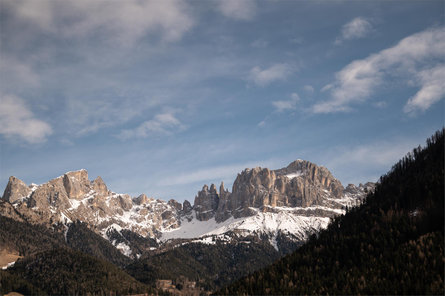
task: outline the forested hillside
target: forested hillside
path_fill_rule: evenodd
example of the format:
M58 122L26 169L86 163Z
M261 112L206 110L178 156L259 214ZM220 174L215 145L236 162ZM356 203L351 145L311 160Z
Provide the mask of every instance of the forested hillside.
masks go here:
M86 224L77 221L71 224L66 234L67 243L70 247L74 249L93 256L100 259L108 261L120 267L123 267L131 262L131 259L125 256L108 241L94 232L89 229Z
M271 266L250 275L221 290L220 294L419 294L444 294L444 128L429 139L425 148L418 147L401 160L385 175L381 177L374 193L367 196L366 202L361 207L350 209L346 215L335 218L328 228L310 239L302 248L278 261Z
M147 286L137 281L114 265L110 263L80 252L66 248L60 248L36 254L32 256L26 257L16 262L15 266L5 271L0 271L1 281L1 288L6 292L11 290L27 294L39 294L42 290L45 294L54 295L79 295L94 294L98 295L117 294L137 294L151 292L155 292ZM20 278L19 284L15 281Z
M53 231L42 225L35 225L24 222L20 222L10 218L6 217L0 215L0 248L15 251L20 255L24 256L33 254L42 251L63 246L65 245L63 233L59 231Z
M171 250L158 254L142 258L127 266L125 270L136 279L146 284L153 285L156 279L171 279L175 280L184 277L196 282L205 289L211 291L222 287L235 280L271 263L275 260L279 258L279 254L269 243L261 242L256 238L252 238L252 242L247 240L243 242L234 243L218 242L210 245L199 243L190 243L176 247Z

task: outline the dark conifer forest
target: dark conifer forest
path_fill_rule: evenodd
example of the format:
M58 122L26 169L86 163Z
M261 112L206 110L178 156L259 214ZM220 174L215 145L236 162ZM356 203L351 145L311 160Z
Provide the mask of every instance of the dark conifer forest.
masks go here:
M259 295L270 294L274 295L303 294L405 294L420 295L427 294L444 295L444 128L429 139L425 148L416 148L393 166L387 174L381 177L374 193L368 195L364 204L360 207L350 209L346 214L335 218L326 230L312 237L304 246L270 266L243 278L218 292L218 294L254 294Z

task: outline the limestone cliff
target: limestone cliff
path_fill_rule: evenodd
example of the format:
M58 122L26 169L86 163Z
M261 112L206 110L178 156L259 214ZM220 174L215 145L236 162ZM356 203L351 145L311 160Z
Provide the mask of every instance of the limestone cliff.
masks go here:
M193 206L186 200L182 204L172 199L167 202L149 197L143 194L133 198L127 194L120 194L110 191L100 176L90 182L87 170L69 172L40 185L27 185L18 178L10 177L0 204L0 214L14 219L52 226L61 224L67 226L77 220L87 223L89 227L113 243L125 253L127 247L115 241L108 234L125 230L131 230L141 236L159 239L172 238L188 238L201 228L216 227L218 233L224 229L228 231L236 230L240 233L258 233L267 228L269 237L273 243L278 232L282 231L295 238L304 239L308 233L326 226L330 217L343 213L346 207L359 205L368 192L374 190L374 183L356 186L349 184L346 188L325 168L303 160L297 160L283 168L275 170L259 167L245 170L238 174L233 184L231 193L222 182L218 189L214 184L204 186L196 195ZM216 219L208 225L203 227L205 221ZM268 228L277 226L273 231ZM244 217L249 221L244 224ZM198 230L194 228L199 223Z
M224 189L223 183L218 194L216 187L212 184L210 190L205 184L203 190L199 192L195 200L194 208L197 214L197 219L204 221L214 217L219 222L223 221L232 216L236 218L253 215L256 209L262 209L266 211L271 208L280 207L296 207L327 206L333 208L342 208L345 204L345 196L354 199L353 195L365 195L364 191L357 187L348 187L346 191L342 184L325 168L304 160L296 160L284 168L273 170L258 167L251 169L246 169L239 174L233 184L231 193ZM373 183L369 183L370 191Z
M66 224L77 220L88 223L99 233L105 234L110 227L128 229L144 236L156 237L160 231L174 228L179 226L178 210L183 206L175 201L167 202L150 198L143 194L133 199L127 194L119 194L109 191L101 177L97 177L94 181L90 181L86 170L69 172L46 183L39 185L28 186L22 181L14 177L10 177L3 196L4 203L0 203L0 215L12 215L11 206L27 220L32 223L51 225L57 223Z

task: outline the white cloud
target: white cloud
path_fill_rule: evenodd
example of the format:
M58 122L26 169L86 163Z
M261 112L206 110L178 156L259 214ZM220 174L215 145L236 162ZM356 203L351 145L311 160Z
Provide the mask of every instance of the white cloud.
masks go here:
M421 89L411 98L408 101L403 110L407 113L413 112L417 110L424 111L428 109L432 105L438 101L445 96L445 64L441 64L431 69L424 70L418 73L418 77L421 85Z
M7 138L12 138L17 137L29 143L35 143L44 142L48 136L52 134L52 129L49 124L41 120L35 118L35 116L28 107L23 99L13 95L0 95L0 133Z
M291 67L287 64L282 63L280 64L275 64L266 69L262 69L258 66L252 68L250 72L249 79L259 86L265 86L275 81L284 80L292 73Z
M413 78L422 88L418 94L410 100L406 111L412 111L411 108L427 108L440 99L443 93L437 83L442 73L441 66L435 69L438 59L442 61L445 57L445 31L444 27L427 30L407 37L394 46L371 55L364 59L353 61L335 75L336 81L325 86L322 90L330 90L332 99L313 105L313 113L327 113L351 110L351 104L363 102L368 99L385 80L385 78L402 79L409 75L409 82ZM424 103L419 104L420 100Z
M337 38L335 43L338 44L345 40L357 39L362 38L368 35L372 30L372 26L370 22L364 18L362 17L357 17L352 20L348 23L343 26L342 28L342 32L341 37Z
M239 20L252 20L256 13L256 2L253 0L223 0L218 2L218 8L221 13L225 16L231 18Z
M134 129L123 130L119 136L121 139L138 138L144 138L148 137L152 135L167 135L172 133L178 131L185 129L185 126L175 117L173 112L166 112L155 115L154 118L144 122L136 128Z
M132 43L142 37L149 32L160 32L164 41L176 41L193 26L193 19L186 13L187 9L185 2L180 0L146 1L129 0L123 1L90 1L86 0L68 1L58 1L44 0L40 1L24 0L15 1L5 0L5 4L15 12L16 17L37 26L42 30L68 37L78 37L95 36L99 34L103 37L124 43Z
M272 101L272 104L275 108L277 112L281 112L289 110L295 110L297 104L300 99L299 95L297 93L293 93L291 94L291 98L290 100L286 100Z

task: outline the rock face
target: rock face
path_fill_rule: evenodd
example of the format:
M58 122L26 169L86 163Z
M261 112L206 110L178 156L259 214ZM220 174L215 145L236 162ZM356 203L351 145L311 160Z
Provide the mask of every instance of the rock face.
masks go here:
M318 166L308 161L298 160L281 169L275 170L259 167L242 171L237 177L233 185L232 193L226 191L222 183L219 194L218 194L213 183L210 189L205 185L196 198L194 208L197 212L197 220L205 221L215 216L217 221L221 222L232 216L236 218L253 215L252 208L260 208L289 207L295 207L326 206L334 208L342 208L344 204L343 200L345 195L364 194L362 189L349 187L347 191L342 185L326 168Z
M195 210L197 219L201 221L206 221L214 217L216 211L218 207L219 201L219 196L216 190L216 187L213 183L209 189L207 185L204 185L202 190L198 192L198 194L195 198L193 209Z
M11 203L13 203L20 199L21 197L26 196L31 192L31 188L28 187L24 182L17 178L13 176L12 175L9 179L8 183L4 191L3 198Z
M29 222L50 225L57 223L64 224L79 220L93 226L98 233L105 234L110 227L129 229L143 236L156 237L160 232L179 226L178 215L178 206L182 208L182 204L175 202L167 202L150 198L143 194L133 200L128 194L119 194L109 191L101 177L97 177L94 181L89 181L87 170L70 172L41 185L28 186L22 181L14 177L10 178L2 198L13 206L15 210L23 215ZM6 213L8 206L0 204L0 214Z
M130 230L141 236L163 240L171 238L191 238L197 235L220 235L229 231L233 231L241 235L261 235L268 238L275 248L277 235L285 235L301 241L311 232L327 226L330 217L343 213L346 207L359 205L369 191L375 190L373 182L357 186L350 184L346 188L325 168L303 160L296 160L283 169L273 170L259 167L245 170L238 174L230 193L222 182L218 189L214 184L204 185L195 198L193 206L186 200L182 204L174 200L165 201L147 197L145 193L133 198L127 194L118 194L110 191L100 176L90 182L87 170L69 172L44 184L27 186L24 182L14 177L10 177L0 204L0 215L11 217L50 226L57 224L67 225L76 221L85 222L94 230L126 252L128 248L109 237L110 233ZM204 228L207 232L200 233ZM207 226L202 226L208 221Z

